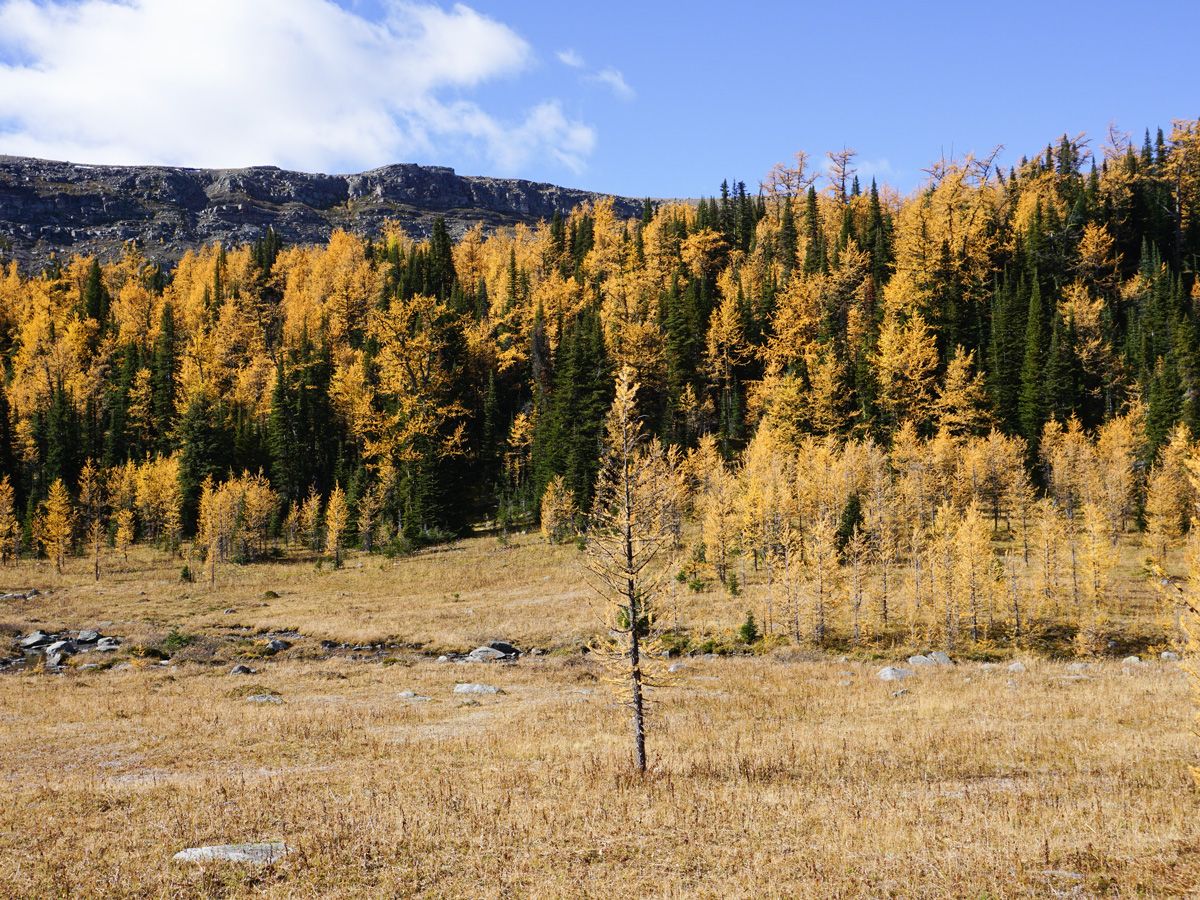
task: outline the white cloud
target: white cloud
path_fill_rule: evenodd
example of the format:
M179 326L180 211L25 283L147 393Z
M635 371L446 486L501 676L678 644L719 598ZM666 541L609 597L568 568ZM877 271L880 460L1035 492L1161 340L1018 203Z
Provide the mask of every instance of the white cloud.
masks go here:
M579 69L584 68L586 64L582 56L572 49L567 49L557 52L556 57L561 63L569 67Z
M634 90L626 81L623 74L618 69L607 67L591 76L591 80L608 86L618 98L629 100L635 96Z
M382 20L372 22L327 0L82 0L78 2L0 0L0 152L91 162L232 166L268 163L309 170L343 171L410 159L467 156L510 173L533 160L550 159L576 171L582 167L596 139L585 123L568 119L555 101L540 102L515 123L501 120L464 95L479 84L521 72L533 61L531 47L510 28L461 4L446 9L426 3L385 0Z

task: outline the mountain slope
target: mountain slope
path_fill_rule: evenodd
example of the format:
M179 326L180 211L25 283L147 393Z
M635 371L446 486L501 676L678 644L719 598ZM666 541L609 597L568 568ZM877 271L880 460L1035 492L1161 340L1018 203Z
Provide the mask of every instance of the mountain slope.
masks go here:
M14 258L28 271L42 267L52 255L97 254L106 258L119 253L125 241L136 240L148 257L170 264L189 248L217 240L234 245L254 240L270 225L289 243L323 243L335 227L375 236L392 219L414 235L426 234L436 216L443 215L455 237L478 222L491 227L537 222L603 195L522 180L459 176L452 169L399 163L358 174L333 176L292 172L268 166L239 169L196 169L150 166L93 166L0 155L0 258ZM618 215L640 215L641 201L616 197Z

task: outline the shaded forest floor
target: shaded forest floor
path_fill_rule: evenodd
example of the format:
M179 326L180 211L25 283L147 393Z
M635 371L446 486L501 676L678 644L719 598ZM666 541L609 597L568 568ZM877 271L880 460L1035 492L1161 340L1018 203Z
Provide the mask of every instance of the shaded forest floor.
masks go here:
M179 583L179 563L145 552L93 585L85 561L72 560L64 577L32 562L2 574L8 588L36 586L44 595L0 604L0 621L10 633L95 627L124 641L98 669L96 654L80 654L61 675L26 668L0 676L0 896L892 896L896 897L1182 895L1200 884L1200 828L1188 766L1196 757L1187 680L1175 663L1126 664L1111 658L1073 662L1017 651L1026 671L965 659L954 667L920 668L901 684L876 679L882 661L778 648L754 655L688 657L650 709L651 775L643 783L628 770L628 717L611 692L604 668L577 648L598 629L574 550L518 536L509 547L482 537L403 559L353 557L338 573L304 559L219 570L217 586ZM280 862L263 867L172 862L183 847L272 839L293 848ZM709 634L733 633L755 592L680 594L681 618ZM497 637L544 652L512 664L437 663L437 652L460 652ZM502 694L456 695L461 682L494 684ZM1127 610L1154 631L1152 603ZM292 647L268 656L268 636L285 635ZM228 674L235 661L257 670L247 677Z

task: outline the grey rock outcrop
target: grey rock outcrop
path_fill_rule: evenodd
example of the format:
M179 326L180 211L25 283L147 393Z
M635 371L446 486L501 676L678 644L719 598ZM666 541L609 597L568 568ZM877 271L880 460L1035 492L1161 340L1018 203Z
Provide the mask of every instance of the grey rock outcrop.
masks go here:
M547 220L603 195L523 180L460 176L449 168L399 163L353 175L306 174L267 167L221 170L143 166L96 166L0 155L0 258L15 258L27 272L39 270L53 255L95 254L107 259L119 255L126 243L134 240L149 259L170 266L188 249L217 241L233 246L255 241L270 226L289 244L324 243L337 227L367 236L380 236L387 222L395 222L415 237L429 234L436 216L443 216L452 235L458 237L479 222L488 229ZM615 197L616 214L629 218L641 215L641 201Z

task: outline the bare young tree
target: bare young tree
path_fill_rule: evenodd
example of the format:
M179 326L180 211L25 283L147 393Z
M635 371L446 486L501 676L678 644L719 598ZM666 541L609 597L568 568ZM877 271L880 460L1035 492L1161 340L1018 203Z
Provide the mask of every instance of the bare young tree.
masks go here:
M617 377L615 398L606 422L606 439L588 535L587 566L593 578L593 585L604 602L609 638L606 655L620 670L620 681L626 684L632 717L636 768L644 774L647 767L645 739L645 691L652 684L647 674L650 659L646 652L655 632L654 600L666 571L666 552L674 543L672 511L678 486L671 459L658 441L647 438L636 410L637 387L631 369L624 367Z

